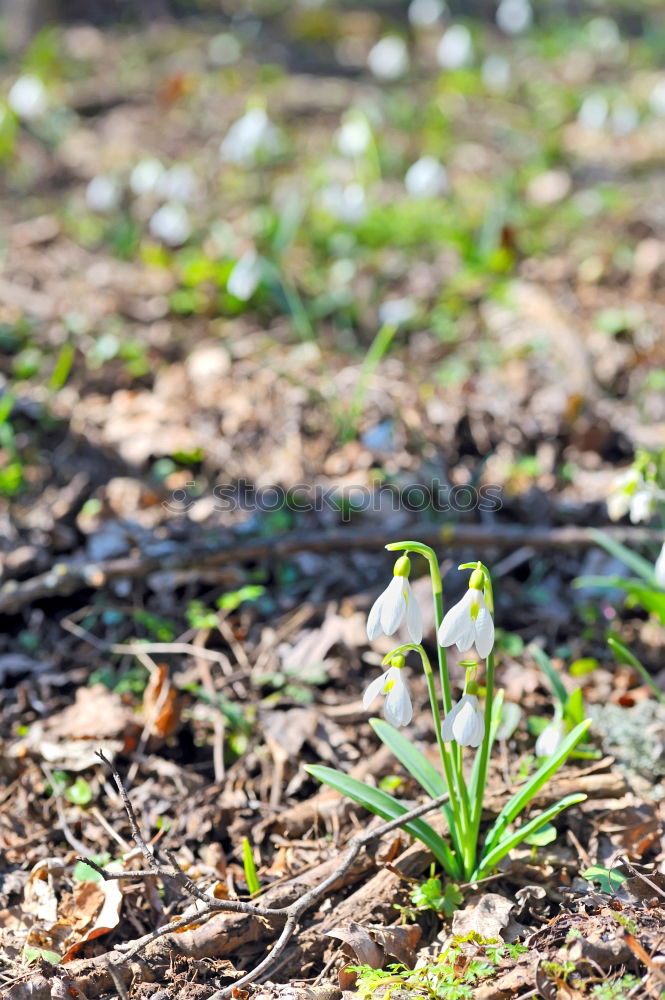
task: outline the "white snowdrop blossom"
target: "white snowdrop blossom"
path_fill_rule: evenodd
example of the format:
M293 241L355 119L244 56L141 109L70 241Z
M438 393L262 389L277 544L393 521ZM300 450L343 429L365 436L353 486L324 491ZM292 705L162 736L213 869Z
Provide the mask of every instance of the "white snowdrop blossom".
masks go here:
M149 157L141 160L135 165L130 174L129 181L129 185L132 192L137 197L154 193L161 178L165 171L163 164L156 158Z
M407 192L412 198L433 198L445 194L448 188L448 178L446 169L435 157L427 155L420 158L407 170L404 181Z
M343 185L335 183L328 185L320 192L319 199L322 208L331 216L341 222L351 225L356 225L364 219L367 212L367 205L365 191L361 184L354 182Z
M470 31L464 24L454 24L447 29L441 38L437 48L437 61L443 69L454 70L462 68L470 63L473 57L473 44Z
M615 482L606 501L609 516L614 522L620 519L629 512L631 522L635 524L650 520L655 511L656 501L659 492L653 485L646 482L641 474L636 469L629 469Z
M101 174L94 177L86 187L86 204L91 211L99 213L106 213L111 212L119 205L121 197L121 188L118 180L110 175Z
M33 74L26 74L17 78L9 91L7 99L10 107L18 117L27 121L39 118L46 112L48 104L46 88L41 80Z
M410 321L415 315L417 310L415 302L410 297L402 297L404 298L390 299L383 302L378 309L378 316L379 320L382 325L399 326Z
M363 696L363 708L366 712L374 700L381 695L385 696L383 711L386 720L395 727L408 725L412 718L413 713L411 701L404 675L403 657L394 657L394 663L384 673L369 684ZM402 660L402 665L398 665L398 660Z
M664 542L654 567L654 571L657 583L661 587L665 590L665 544Z
M482 80L487 89L496 93L503 93L507 91L510 85L511 77L511 69L509 61L503 56L496 54L490 54L484 60L481 67L481 74Z
M390 636L395 633L405 616L408 631L413 643L419 644L422 639L422 618L420 608L412 592L408 576L410 569L410 561L407 556L402 556L396 562L392 581L373 604L368 617L367 626L368 639L373 640L382 634Z
M405 41L397 35L388 35L378 41L369 52L367 60L368 66L373 75L382 80L395 80L404 76L409 68L409 58L408 51Z
M254 294L260 282L262 274L261 262L255 250L251 249L242 254L231 271L227 283L227 291L241 301L247 302Z
M341 125L336 135L336 141L337 147L342 155L351 158L360 157L367 151L372 139L372 131L364 114L360 111L351 109L344 117Z
M536 740L535 749L536 756L540 758L544 758L553 756L561 745L567 734L567 728L563 719L556 719L550 722L540 734Z
M408 9L408 17L411 24L417 28L426 28L435 25L437 21L441 19L447 9L446 4L439 0L411 0Z
M243 166L251 166L260 156L275 154L279 145L279 133L263 108L256 107L249 110L231 125L220 145L220 156L226 161Z
M485 731L484 714L475 695L469 694L464 694L447 715L443 721L441 733L444 742L450 742L455 741L461 746L477 747L482 743Z
M192 168L187 164L175 164L161 174L156 185L156 192L158 196L166 201L189 203L195 199L197 191L197 182Z
M601 94L595 93L587 96L583 101L578 112L577 119L580 124L588 129L598 130L602 129L606 123L609 112L609 107L607 99Z
M496 13L496 21L499 28L506 34L519 34L526 30L531 24L533 15L532 9L528 0L501 0Z
M149 226L151 234L170 246L179 246L186 242L191 234L191 225L188 213L185 207L177 203L167 203L159 208L150 219Z
M494 646L494 624L482 591L474 587L469 587L463 598L447 611L439 629L438 636L439 645L446 647L455 644L460 652L467 652L474 644L480 658L486 659Z

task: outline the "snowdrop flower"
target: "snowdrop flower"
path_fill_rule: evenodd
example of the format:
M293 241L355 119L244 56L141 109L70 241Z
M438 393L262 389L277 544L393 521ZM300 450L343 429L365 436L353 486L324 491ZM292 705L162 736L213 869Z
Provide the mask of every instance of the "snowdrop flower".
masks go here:
M634 469L629 469L615 482L607 499L607 509L611 520L616 521L628 513L633 524L650 520L654 513L657 491L652 485L645 482L641 473Z
M632 133L639 125L639 114L637 108L633 105L624 101L616 105L612 110L611 119L612 128L615 134L620 135L626 135Z
M467 652L474 644L480 658L486 658L492 650L494 643L494 624L489 610L486 604L483 592L480 588L483 584L484 576L481 570L474 570L470 579L469 588L463 598L446 613L439 629L438 636L439 645L446 647L456 643L460 652Z
M158 183L165 171L163 164L157 158L145 158L138 162L132 170L129 179L129 185L131 190L134 195L139 196L150 194L156 191Z
M498 93L503 93L509 88L511 77L511 70L509 61L501 55L495 54L491 54L484 59L481 68L481 76L484 84L488 90Z
M413 714L412 705L404 675L404 656L398 655L392 658L390 668L368 685L363 697L363 708L366 712L374 700L380 695L385 695L383 711L386 720L392 725L397 727L409 724Z
M416 315L416 305L412 299L408 297L387 300L378 307L378 315L381 325L399 326L410 321Z
M506 34L519 34L526 30L530 25L532 21L532 10L528 0L501 0L496 13L496 21L499 28Z
M191 233L191 225L186 208L178 203L167 203L158 209L150 219L149 226L151 234L170 246L179 246L186 242Z
M167 201L175 201L185 203L193 201L196 194L196 178L190 166L186 164L177 164L162 173L157 182L156 191L159 197Z
M405 75L409 67L409 58L407 46L403 39L396 35L388 35L378 41L370 51L367 59L369 70L380 80L396 80Z
M413 643L419 644L422 639L422 620L419 606L411 590L409 579L410 561L407 556L401 556L395 564L393 580L374 603L368 616L367 629L368 638L372 640L383 634L390 636L395 633L405 616L409 634Z
M253 296L260 282L262 274L261 263L255 249L247 250L238 260L229 275L227 283L227 291L241 301L246 302Z
M540 734L536 740L535 749L536 756L540 758L550 757L554 755L562 743L567 733L567 728L563 720L555 718Z
M445 31L437 47L437 61L442 68L452 70L460 69L472 61L473 53L473 45L470 30L464 25L456 24L451 26Z
M661 587L665 590L665 544L664 542L654 567L654 571L657 583Z
M598 130L602 129L606 122L609 112L609 106L606 98L601 94L596 94L587 95L580 107L577 118L579 123L585 127L591 129Z
M441 735L444 742L456 741L460 746L478 747L483 741L485 730L484 714L478 703L478 699L474 694L465 693L443 720Z
M9 91L7 100L11 108L19 118L29 121L41 117L47 109L47 94L45 86L39 78L32 74L26 74L17 78Z
M118 206L121 196L121 190L117 179L109 175L100 174L93 178L86 187L86 204L91 211L99 213L107 213L112 211Z
M220 156L226 161L243 166L251 166L259 156L274 153L278 147L279 139L279 133L263 108L257 107L249 110L239 119L231 125L220 145Z
M336 143L339 150L346 157L353 158L362 156L368 148L372 139L372 132L365 116L362 112L353 109L344 116L342 124L336 135Z
M411 0L408 10L408 17L411 24L417 28L425 28L433 26L443 15L447 9L445 4L440 0Z
M320 203L326 212L339 221L351 225L356 225L364 219L367 211L365 192L362 186L357 181L345 185L331 184L324 188L320 195Z
M208 51L208 56L210 61L213 65L218 67L229 66L238 61L242 54L242 49L239 40L232 34L224 32L214 36L209 42Z
M423 156L408 169L404 181L407 192L413 198L433 198L444 194L448 188L448 178L446 168L433 156Z

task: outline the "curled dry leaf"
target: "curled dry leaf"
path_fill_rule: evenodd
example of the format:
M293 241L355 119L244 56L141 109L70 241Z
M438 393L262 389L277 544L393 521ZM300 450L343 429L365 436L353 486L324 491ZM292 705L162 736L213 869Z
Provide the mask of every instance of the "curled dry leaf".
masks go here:
M176 732L179 727L182 707L182 699L179 692L171 683L168 667L164 664L159 664L150 677L143 696L143 709L147 731L152 738L161 741L166 740Z
M485 938L502 939L503 933L510 921L511 915L516 903L496 893L486 893L480 896L471 897L464 908L455 912L452 922L452 933L456 936L464 936L474 932Z

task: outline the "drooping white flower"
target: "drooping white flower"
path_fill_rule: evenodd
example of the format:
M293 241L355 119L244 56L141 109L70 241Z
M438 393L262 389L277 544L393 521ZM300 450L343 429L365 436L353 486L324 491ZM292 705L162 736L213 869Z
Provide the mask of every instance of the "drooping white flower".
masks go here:
M173 201L183 203L189 203L195 199L197 191L197 183L195 175L192 169L188 164L181 163L174 165L167 170L163 171L156 184L156 192L158 196L166 201Z
M408 17L411 24L417 28L423 28L432 27L443 15L446 11L446 4L439 0L411 0L408 10Z
M47 109L48 104L46 88L40 78L33 74L24 74L16 79L9 91L7 99L9 105L18 117L27 121L33 120L42 116Z
M608 102L604 95L598 93L594 93L585 97L579 109L577 117L578 122L583 126L590 129L597 130L602 129L607 120L609 112L609 107Z
M499 28L507 34L520 34L531 25L533 14L531 6L528 0L501 0L496 13L496 21Z
M439 629L438 640L441 647L456 644L460 652L467 652L474 644L480 658L486 658L492 650L494 642L494 623L482 591L474 587L469 587L463 598L446 613Z
M536 740L535 749L536 756L540 758L550 757L554 755L565 738L567 733L567 729L564 720L555 718L552 722L550 722L540 734Z
M445 717L442 726L442 738L445 743L455 741L461 746L477 747L482 743L485 731L484 714L475 695L465 693Z
M409 55L405 41L397 35L388 35L379 40L370 51L367 60L369 69L378 79L387 80L395 80L405 75L409 67Z
M450 70L460 69L470 63L473 57L473 43L469 29L464 24L453 24L445 32L441 38L437 48L437 61L442 68Z
M99 213L107 213L112 211L119 205L121 196L121 188L117 179L107 174L101 174L94 177L86 187L86 204L91 211Z
M186 242L191 234L191 225L188 213L185 207L177 203L167 203L159 208L150 219L149 226L151 234L170 246L179 246Z
M346 224L355 225L363 220L367 212L367 203L364 188L358 182L352 182L345 185L335 183L327 185L320 193L319 202L323 209L334 218Z
M241 301L248 301L254 294L260 282L262 273L261 262L255 250L251 249L242 254L231 271L227 283L227 291Z
M417 160L407 171L404 181L407 192L412 198L433 198L444 194L448 188L448 178L446 169L434 156L426 155Z
M379 677L373 680L368 686L363 697L363 707L366 712L374 700L380 695L385 695L383 710L384 716L388 722L397 727L407 725L411 721L413 713L411 701L404 675L403 666L393 665Z
M487 89L496 93L504 93L510 85L511 75L511 67L509 61L504 57L498 54L490 54L484 60L481 67L481 74L482 80Z
M341 125L336 135L336 143L339 150L346 157L353 158L362 156L368 148L372 139L372 132L366 117L363 112L356 109L352 109L345 114Z
M606 501L609 517L614 521L618 520L628 513L633 524L650 520L654 513L657 499L659 492L654 485L645 481L641 473L634 469L629 469L617 479L613 485Z
M381 304L378 309L378 315L380 323L395 326L399 326L404 323L408 322L415 316L417 309L415 302L409 297L394 299L388 299Z
M220 145L220 156L226 161L243 166L251 166L259 156L274 154L279 146L279 134L277 128L270 120L264 108L256 107L249 110L231 125Z
M161 161L153 157L149 157L141 160L135 165L130 174L129 181L129 185L131 190L134 195L139 196L150 194L156 191L158 183L165 171L165 169Z
M407 556L402 556L396 562L392 581L373 604L368 617L367 626L368 639L373 640L382 634L390 636L396 632L405 616L408 631L412 641L417 644L422 641L422 618L419 606L412 592L408 576L410 569L410 561Z
M665 590L665 542L664 542L654 567L654 571L657 583Z

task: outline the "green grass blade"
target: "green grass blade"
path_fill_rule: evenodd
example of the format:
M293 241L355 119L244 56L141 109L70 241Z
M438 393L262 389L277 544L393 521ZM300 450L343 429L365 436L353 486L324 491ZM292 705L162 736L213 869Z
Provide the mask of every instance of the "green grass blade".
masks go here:
M261 891L254 861L250 842L248 838L243 837L242 842L242 849L244 873L248 889L250 896L257 894Z
M563 708L566 704L568 697L567 691L555 669L550 659L547 655L544 650L532 643L528 649L540 668L546 676L549 682L553 692Z
M484 855L473 878L482 878L489 874L504 856L527 837L534 833L562 811L570 806L586 800L587 796L578 792L565 797L503 839L490 851Z
M503 807L485 840L485 853L489 852L495 847L508 824L512 822L526 806L561 765L572 750L587 732L591 724L591 720L587 719L572 730L552 757L543 764L526 783Z
M304 768L308 773L386 820L395 819L409 811L407 807L386 793L338 771L323 765L310 765ZM418 818L404 824L404 828L425 845L449 874L459 877L459 865L449 846L437 832L423 820Z
M604 532L596 529L590 529L590 533L596 542L610 554L622 562L652 587L656 584L653 564L644 558Z
M370 724L382 742L389 747L397 759L429 795L433 798L443 795L448 789L444 778L434 766L412 742L393 726L381 719L371 719Z

